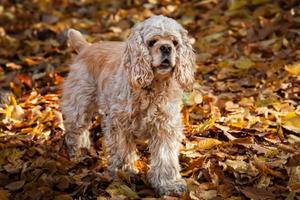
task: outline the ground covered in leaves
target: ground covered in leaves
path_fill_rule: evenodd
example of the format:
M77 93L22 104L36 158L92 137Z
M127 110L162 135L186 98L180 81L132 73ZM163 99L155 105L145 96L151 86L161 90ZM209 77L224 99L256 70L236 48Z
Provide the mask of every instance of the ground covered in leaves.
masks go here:
M59 107L60 85L66 75L72 52L66 46L66 30L71 27L79 30L88 35L88 41L111 40L125 40L133 24L155 14L162 14L174 18L189 30L197 56L197 72L193 92L183 94L184 106L182 110L186 137L183 143L180 158L182 173L188 184L188 191L180 199L219 199L242 200L246 199L263 200L284 199L288 200L300 199L300 23L300 6L298 0L245 0L161 1L153 0L143 1L73 0L31 0L2 0L0 6L0 194L0 200L13 199L53 199L58 200L81 199L148 199L155 198L155 194L145 179L149 154L144 144L140 144L141 159L137 164L141 173L137 176L130 176L123 172L119 172L119 179L113 180L106 171L107 165L102 135L100 127L101 117L96 116L91 130L94 143L94 150L83 152L84 156L77 162L70 161L63 147L62 137L63 133L62 118ZM174 197L164 197L168 199L177 199Z

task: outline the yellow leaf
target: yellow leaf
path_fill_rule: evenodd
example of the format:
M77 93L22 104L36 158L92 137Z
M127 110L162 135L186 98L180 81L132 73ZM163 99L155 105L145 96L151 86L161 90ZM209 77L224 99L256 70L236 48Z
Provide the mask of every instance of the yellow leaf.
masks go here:
M7 105L5 111L4 110L5 116L6 119L10 119L12 117L12 113L14 108L13 106Z
M13 94L11 93L9 97L10 105L16 106L17 104L17 102Z
M239 69L248 69L253 66L254 66L255 63L248 58L243 58L239 59L237 62L236 60L235 66Z
M39 136L37 137L42 136L44 136L42 134L45 128L45 125L43 124L38 123L36 127L34 127L31 134L34 136Z
M43 123L45 122L52 121L54 116L52 110L50 108L46 108L46 109L42 114L40 121Z
M202 123L198 125L197 130L197 131L201 132L200 133L210 129L211 128L212 128L215 123L216 119L213 115L209 120L207 120Z
M218 64L217 65L222 68L229 67L230 67L235 63L231 60L225 60L218 62Z
M295 63L290 65L286 65L285 68L285 69L289 74L294 75L300 75L300 61L299 63Z
M222 143L222 142L216 139L211 138L207 138L199 141L197 141L197 149L203 149L208 150L213 148L218 145Z
M294 112L291 112L287 113L284 117L283 115L281 119L282 121L282 126L287 129L296 133L300 133L300 117Z
M227 120L226 118L227 122L226 125L229 126L240 128L242 129L243 128L247 127L248 124L247 123L244 118L244 115L242 114L236 114L232 115L228 115Z

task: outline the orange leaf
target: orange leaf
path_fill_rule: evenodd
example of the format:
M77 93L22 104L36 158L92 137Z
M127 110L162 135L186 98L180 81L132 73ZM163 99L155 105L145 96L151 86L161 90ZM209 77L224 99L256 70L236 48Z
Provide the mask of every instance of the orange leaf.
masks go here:
M30 88L32 88L32 82L31 77L30 79L27 75L23 74L18 74L17 77L21 82Z

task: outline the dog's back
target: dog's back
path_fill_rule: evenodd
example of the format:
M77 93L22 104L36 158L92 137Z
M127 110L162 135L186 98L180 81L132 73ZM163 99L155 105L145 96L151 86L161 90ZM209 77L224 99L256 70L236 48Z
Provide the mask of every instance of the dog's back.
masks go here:
M99 76L105 78L112 75L117 70L121 63L121 59L120 55L122 55L125 49L125 42L119 42L107 41L99 42L92 44L87 42L84 38L80 32L73 29L70 29L68 33L68 42L71 48L77 52L78 54L74 60L74 63L82 63L86 68L92 77L99 80Z

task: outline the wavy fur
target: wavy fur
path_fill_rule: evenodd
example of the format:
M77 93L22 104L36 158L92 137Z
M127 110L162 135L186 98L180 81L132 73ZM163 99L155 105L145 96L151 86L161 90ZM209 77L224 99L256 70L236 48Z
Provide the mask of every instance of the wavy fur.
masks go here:
M194 54L186 32L175 20L161 16L154 16L134 26L127 42L103 42L91 44L87 44L79 32L69 31L69 43L78 53L74 60L69 74L63 85L62 108L66 132L65 140L70 156L74 156L82 147L89 148L90 144L88 130L92 114L100 108L104 114L102 123L108 156L109 170L113 175L119 169L127 170L131 172L138 172L134 165L138 157L136 146L134 139L136 138L148 140L151 155L150 168L148 172L148 180L159 195L181 194L186 188L186 184L180 175L180 167L178 157L181 141L183 137L180 109L181 96L184 88L192 83L194 70ZM173 57L176 62L170 72L161 76L159 75L160 66L154 63L160 62L163 57L159 49L163 45L169 45L171 51L169 56L171 61ZM146 44L153 38L157 38L156 44L152 47ZM178 46L174 45L174 40L178 41Z

